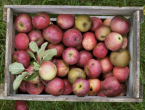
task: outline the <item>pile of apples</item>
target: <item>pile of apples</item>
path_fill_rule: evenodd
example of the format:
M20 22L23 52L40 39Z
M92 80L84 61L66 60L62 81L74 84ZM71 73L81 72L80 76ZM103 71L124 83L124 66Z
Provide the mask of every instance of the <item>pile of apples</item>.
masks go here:
M41 64L36 75L28 81L23 80L19 88L19 93L28 93L33 95L44 94L44 93L56 96L63 95L74 94L80 97L87 96L87 95L94 96L98 95L103 97L105 96L109 97L120 96L126 95L127 87L125 83L129 75L129 69L128 65L130 61L130 54L127 49L128 41L127 34L130 29L130 24L129 20L124 17L120 15L110 18L103 20L97 17L93 17L86 15L79 15L76 17L71 14L62 14L58 15L56 22L51 22L48 14L43 12L35 14L32 18L29 14L23 13L17 15L14 21L14 25L17 33L14 39L14 45L16 49L13 54L13 62L21 63L29 74L27 76L35 72L33 66L34 61L27 52L32 52L37 59L36 63ZM45 50L52 49L56 49L57 53L50 61L46 61L40 62L40 59L36 53L32 51L29 47L30 42L35 42L39 48L45 43L48 42L48 44Z

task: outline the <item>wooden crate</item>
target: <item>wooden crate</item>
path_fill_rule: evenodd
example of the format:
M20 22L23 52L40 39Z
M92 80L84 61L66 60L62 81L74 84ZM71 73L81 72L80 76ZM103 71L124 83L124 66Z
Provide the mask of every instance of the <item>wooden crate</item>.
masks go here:
M6 32L6 43L5 64L5 80L4 84L1 84L0 93L0 99L15 100L24 100L55 101L75 101L102 102L142 102L143 100L143 88L140 84L140 32L140 23L143 22L143 7L121 7L93 6L66 6L56 5L58 6L50 5L5 5L4 8L4 14L3 18L5 22L6 21L7 25ZM131 27L128 37L129 42L128 49L131 55L131 60L129 64L129 68L130 72L129 77L127 81L127 92L126 96L116 97L106 97L92 96L78 97L75 95L67 95L55 96L43 94L39 95L19 94L15 93L17 92L13 90L13 81L15 78L15 76L11 74L8 70L8 66L11 64L12 60L12 54L14 51L14 46L13 42L15 35L15 31L13 23L13 14L20 13L37 13L40 12L46 12L49 14L83 14L94 15L103 19L109 18L114 16L115 15L124 15L130 19ZM50 19L53 20L55 19Z

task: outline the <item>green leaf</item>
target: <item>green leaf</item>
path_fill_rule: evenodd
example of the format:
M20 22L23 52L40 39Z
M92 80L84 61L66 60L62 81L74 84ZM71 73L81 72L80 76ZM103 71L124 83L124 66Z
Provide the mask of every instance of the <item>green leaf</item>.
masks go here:
M28 51L27 52L31 58L32 58L36 61L37 61L35 56L32 52Z
M45 52L43 56L43 60L41 61L47 61L51 60L53 56L57 55L57 50L55 49L51 49L46 51Z
M41 62L45 49L48 43L47 41L46 43L44 43L42 44L40 49L39 49L37 53L40 60L40 62Z
M13 83L13 89L16 90L20 85L25 76L29 73L27 72L23 72L22 74L17 76Z
M15 62L15 63L10 64L9 67L9 72L11 72L13 74L18 74L25 70L24 66L20 63Z
M36 73L31 73L33 74L29 75L25 78L24 79L25 81L29 81L32 80L37 77Z
M29 48L34 52L38 52L38 48L39 49L37 44L35 43L37 42L33 42L33 41L29 43Z
M33 69L36 71L38 71L40 67L40 65L38 63L34 62L33 65L34 63Z

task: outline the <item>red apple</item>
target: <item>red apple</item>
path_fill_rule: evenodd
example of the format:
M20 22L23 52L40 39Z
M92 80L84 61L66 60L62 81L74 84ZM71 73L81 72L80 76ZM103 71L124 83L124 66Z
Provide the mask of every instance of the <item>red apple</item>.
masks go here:
M86 75L90 78L95 78L99 77L99 76L101 73L101 66L100 62L94 59L90 59L84 66L84 71L85 69Z
M50 18L48 14L43 12L42 12L35 14L32 19L32 24L33 24L35 28L39 29L43 29L47 27L48 26L50 22Z
M110 26L110 21L111 23L112 18L108 18L103 21L103 25Z
M80 31L76 29L71 29L67 30L64 34L63 39L63 44L68 47L76 47L81 45L82 39L82 35Z
M91 27L90 31L95 32L96 29L101 25L102 25L102 20L100 18L96 17L91 17L92 23L93 26Z
M101 42L97 44L93 50L93 55L98 58L103 58L107 55L108 51L108 50L103 42Z
M28 49L27 47L26 52L32 52L33 54L33 52L29 47Z
M101 88L99 92L97 95L98 96L102 97L106 97L103 92ZM100 81L101 84L99 85L101 85L103 81Z
M126 67L114 67L113 70L113 76L115 76L118 80L121 84L122 83L126 81L129 75L129 70L128 66L124 66Z
M32 30L32 20L29 14L23 13L19 14L18 14L15 19L14 21L14 25L15 29L19 32L24 32L24 33L28 32Z
M66 48L63 52L62 57L65 62L70 65L73 65L77 63L79 59L79 53L75 48L69 47L70 48Z
M80 46L74 47L79 51L83 50L83 48L82 44L78 45Z
M62 79L64 82L65 88L63 94L63 95L67 95L71 93L72 93L72 84L67 80L69 79L66 78Z
M13 55L12 53L13 62L15 62L15 61L19 63L23 64L23 65L25 68L29 66L30 61L30 57L28 53L22 50L18 50L20 51L14 51Z
M123 36L123 44L121 48L122 49L126 49L128 44L128 40L126 36Z
M105 38L105 42L104 40L106 47L110 50L115 51L119 50L122 46L123 42L123 38L121 34L120 36L120 34L115 32L113 32L109 33Z
M29 44L29 40L28 36L24 33L19 33L15 36L14 41L14 47L18 50L26 50L28 48Z
M113 71L112 71L102 74L102 78L105 79L108 77L113 76Z
M49 26L43 30L43 33L44 39L48 41L53 44L57 44L57 43L61 42L63 34L62 30L57 26L53 24Z
M54 63L56 66L57 61L62 59L58 58L52 58L50 61Z
M120 83L121 93L119 96L124 96L125 95L127 91L127 87L125 83L122 83L121 85Z
M128 19L121 15L116 15L118 16L114 16L111 21L110 23L110 27L112 31L119 33L122 35L124 35L128 33L130 29L130 23Z
M90 85L88 81L85 79L79 79L75 80L75 81L72 86L73 92L73 93L79 97L83 97L87 95L88 95L90 89Z
M58 26L62 29L66 30L67 29L71 28L74 24L75 20L75 16L71 14L59 14L56 21Z
M45 80L43 80L45 82L46 85L44 85L44 90L46 94L49 94L49 92L47 88L48 84L50 81L45 81ZM47 85L47 86L46 86Z
M39 84L34 84L27 82L25 84L26 91L30 94L33 95L37 95L41 93L42 92L44 88L44 84L41 82L37 83Z
M99 79L89 79L88 81L90 84L90 88L89 95L95 96L96 95L100 92L101 88L101 83Z
M61 57L63 52L65 48L63 44L61 43L57 44L50 44L48 45L48 49L56 49L57 51L57 55L54 56L57 57Z
M26 101L18 100L16 100L14 106L15 106L15 110L28 110L28 107Z
M19 87L19 91L23 93L27 93L25 86L25 81L23 80L20 85Z
M90 50L88 51L93 50L97 43L97 41L95 37L95 34L91 32L85 32L87 33L83 34L83 39L82 44L85 50Z
M91 52L84 50L83 50L79 52L80 56L78 63L77 61L77 66L82 67L83 69L84 65L88 62L88 60L93 58L93 56Z

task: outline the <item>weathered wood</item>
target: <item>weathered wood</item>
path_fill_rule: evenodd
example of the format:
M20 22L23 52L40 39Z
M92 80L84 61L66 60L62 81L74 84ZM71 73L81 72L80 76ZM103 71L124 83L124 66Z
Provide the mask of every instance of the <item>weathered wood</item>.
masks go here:
M7 8L4 8L3 11L3 19L6 23L7 19Z

